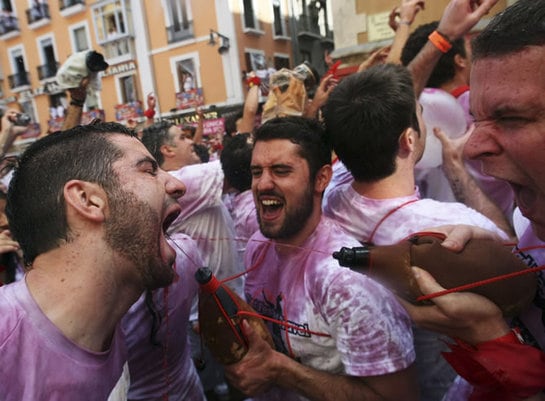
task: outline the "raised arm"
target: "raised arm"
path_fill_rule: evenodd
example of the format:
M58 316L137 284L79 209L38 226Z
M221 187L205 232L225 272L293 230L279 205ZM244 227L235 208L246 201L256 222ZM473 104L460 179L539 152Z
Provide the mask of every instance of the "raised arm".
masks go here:
M459 38L468 33L471 29L482 17L488 13L499 0L451 0L445 9L437 29L438 35L447 43ZM413 78L416 96L419 96L426 84L436 64L443 53L436 45L429 40L419 53L411 62L408 67L412 74Z
M386 62L390 63L401 64L401 53L410 34L410 27L419 11L425 8L425 0L402 0L400 6L393 9L390 15L389 25L395 32L394 39L387 57Z
M70 96L70 101L61 130L66 130L74 127L81 124L84 104L85 104L87 87L89 83L89 77L84 77L81 81L79 87L73 88L68 89Z

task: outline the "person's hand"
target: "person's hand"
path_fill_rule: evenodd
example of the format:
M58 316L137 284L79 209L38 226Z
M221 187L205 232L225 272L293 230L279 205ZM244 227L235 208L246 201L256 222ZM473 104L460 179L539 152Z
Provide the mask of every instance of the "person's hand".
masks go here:
M458 338L473 345L502 336L509 332L509 328L503 318L500 308L485 297L469 292L462 292L443 295L432 299L434 306L416 306L398 297L414 322L420 327L445 334L453 338ZM414 276L423 294L429 294L445 290L442 286L440 286L428 272L417 267L413 267Z
M445 235L445 239L441 245L452 251L457 252L461 251L470 239L474 238L477 239L491 239L499 241L503 240L495 233L476 226L466 225L459 224L461 225L444 225L431 228L427 228L421 231L428 232L436 232Z
M12 238L9 230L4 230L0 232L0 254L11 252L17 252L20 248L18 242L13 240Z
M314 96L312 101L316 103L318 107L323 106L326 102L331 92L338 84L339 80L332 75L328 75L323 78L317 88Z
M400 6L393 8L389 15L389 26L393 31L397 31L400 22L409 26L413 23L415 18L419 11L425 9L425 0L402 0Z
M87 88L90 82L91 76L87 76L82 78L80 82L78 87L68 89L68 90L70 94L71 101L73 101L78 104L84 105L87 94Z
M389 53L391 46L386 46L376 50L365 60L359 65L357 72L361 72L375 65L384 63Z
M466 132L465 134L457 138L452 139L446 135L446 133L442 130L440 128L434 127L433 131L434 135L438 138L441 143L442 147L442 151L443 161L452 161L458 163L463 162L463 149L467 141L475 128L473 123Z
M241 361L224 367L226 376L231 383L245 394L250 396L262 393L268 389L274 381L274 377L276 369L274 364L278 355L282 355L272 349L268 343L259 336L246 320L242 320L242 330L248 341L249 348L247 353Z
M438 26L437 30L447 37L451 42L465 35L483 16L487 14L490 10L499 0L451 0L446 7Z
M28 127L15 125L16 118L20 111L13 109L6 109L0 121L0 157L4 157L17 137L26 131Z

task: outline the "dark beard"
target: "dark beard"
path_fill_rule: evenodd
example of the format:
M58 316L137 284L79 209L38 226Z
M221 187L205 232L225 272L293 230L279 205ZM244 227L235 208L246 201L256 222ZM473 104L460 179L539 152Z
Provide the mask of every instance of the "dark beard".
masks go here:
M116 252L133 263L137 270L144 287L148 289L163 287L171 283L174 276L172 266L166 266L161 259L159 242L161 226L161 222L158 213L151 208L148 204L139 200L134 194L118 189L110 192L109 204L110 208L110 215L105 222L105 238L108 245Z
M289 239L298 233L302 228L313 212L314 207L313 204L313 189L311 186L307 186L307 190L302 194L301 199L298 199L296 208L291 209L290 211L286 211L286 216L280 228L276 230L269 229L268 226L262 223L259 213L257 214L260 230L265 237L272 239Z

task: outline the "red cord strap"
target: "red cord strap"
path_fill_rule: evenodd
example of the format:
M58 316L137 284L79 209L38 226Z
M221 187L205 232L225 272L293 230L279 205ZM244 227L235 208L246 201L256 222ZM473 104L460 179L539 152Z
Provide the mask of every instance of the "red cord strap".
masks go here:
M471 401L513 401L523 399L532 396L545 388L545 353L529 345L521 344L512 332L505 336L473 346L472 346L456 338L456 344L448 344L452 352L443 353L444 357L457 373L475 387L469 399Z

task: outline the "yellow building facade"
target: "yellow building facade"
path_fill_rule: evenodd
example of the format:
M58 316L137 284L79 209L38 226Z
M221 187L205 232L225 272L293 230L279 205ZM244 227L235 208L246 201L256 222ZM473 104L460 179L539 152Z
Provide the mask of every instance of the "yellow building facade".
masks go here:
M334 0L332 4L333 25L335 29L335 51L331 54L334 58L342 60L344 65L357 65L366 58L373 51L392 43L394 32L388 25L389 15L394 8L400 4L400 0ZM440 19L443 11L450 0L426 0L425 9L419 12L412 26L412 31L420 25ZM473 30L477 33L489 21L492 16L517 0L499 0L490 12Z
M291 38L289 18L290 4L288 0L259 1L254 0L1 0L2 8L0 19L0 107L15 107L31 115L36 124L29 130L36 134L58 129L69 100L56 81L56 71L73 53L95 50L104 55L110 67L100 75L101 89L96 110L85 109L85 119L100 117L108 121L126 122L130 119L142 122L148 94L153 93L157 100L156 118L173 118L182 123L185 117L193 115L198 105L206 110L210 119L221 116L222 111L243 104L246 88L244 74L249 71L291 66Z

